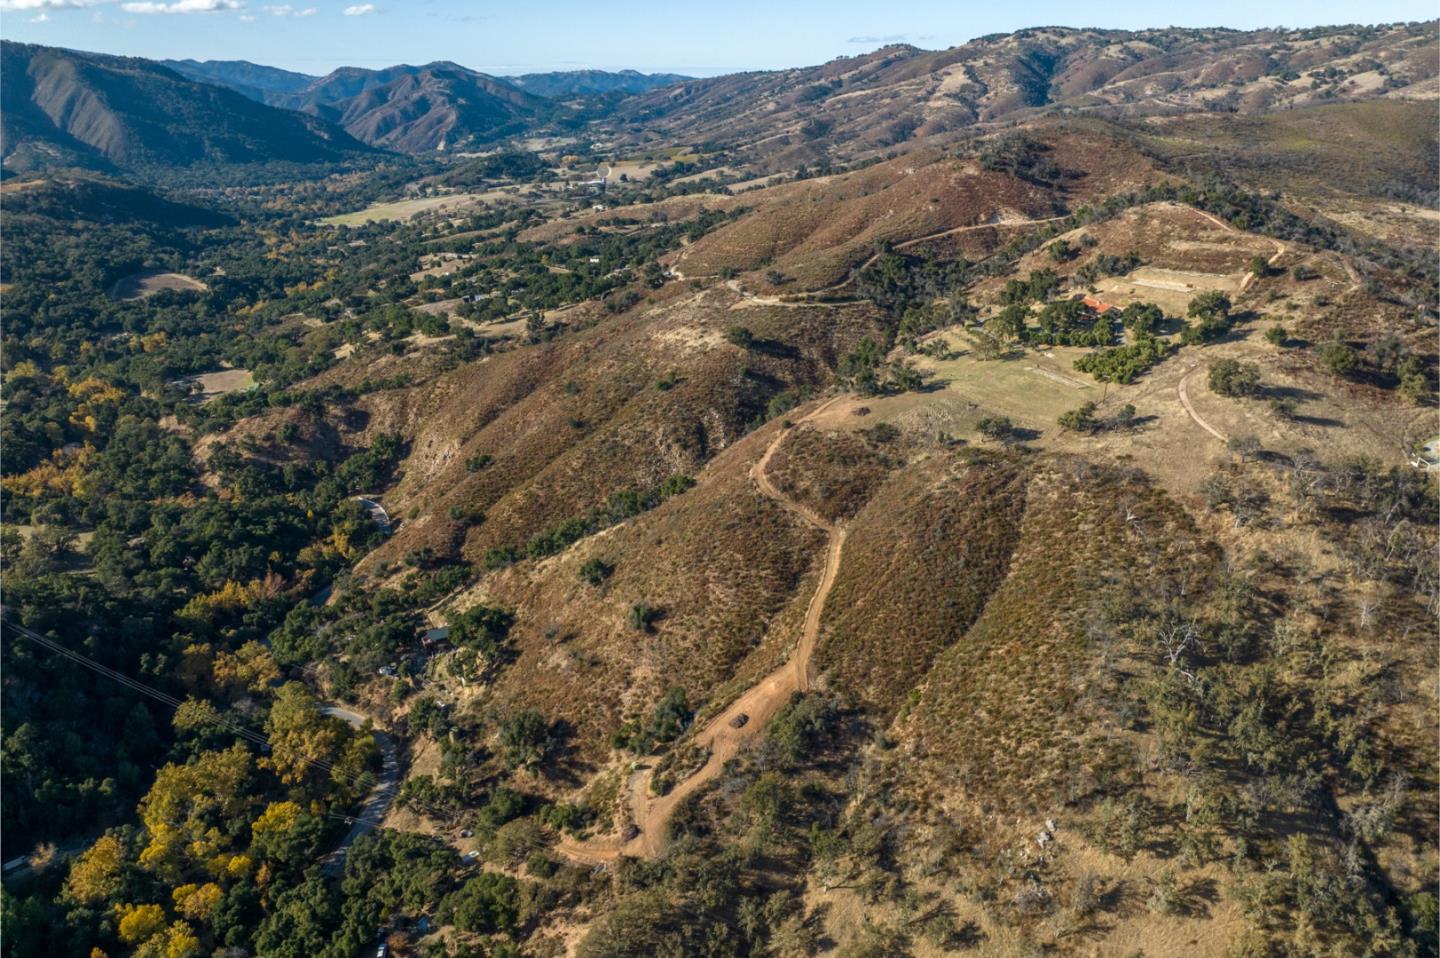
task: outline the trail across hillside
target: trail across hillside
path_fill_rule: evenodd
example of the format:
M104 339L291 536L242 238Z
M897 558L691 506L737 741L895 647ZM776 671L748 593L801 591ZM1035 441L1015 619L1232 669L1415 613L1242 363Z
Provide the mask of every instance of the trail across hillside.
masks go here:
M1187 380L1194 373L1193 369L1184 374L1178 383L1177 392L1183 407L1192 420L1221 442L1227 442L1227 437L1200 417L1194 408L1188 395L1187 386Z
M963 233L988 229L1018 228L1065 220L1065 215L1029 220L1000 221L952 227L902 241L893 245L891 249L899 251L924 243ZM743 291L737 281L733 280L726 284L734 291L741 294L751 305L779 305L783 306L836 305L832 302L814 302L798 299L788 299L782 300L778 297L763 297ZM851 284L855 275L877 261L882 254L877 251L852 269L844 279L828 286L788 295L797 296L809 296L833 293ZM688 247L679 254L670 269L673 276L680 280L713 278L705 276L687 277L678 267L689 251Z
M1218 217L1197 208L1191 207L1193 212L1227 232L1236 233L1245 233L1240 229ZM1276 251L1267 261L1267 266L1273 267L1286 252L1288 248L1285 243L1277 239L1269 238L1271 242L1275 244ZM1240 291L1244 291L1255 277L1254 273L1248 272L1241 278Z
M590 864L605 864L622 855L653 858L665 849L665 825L681 801L718 776L726 765L747 743L759 737L773 717L787 705L794 693L809 689L809 667L816 647L824 605L837 577L846 537L844 526L826 520L815 511L783 494L772 482L767 473L769 462L789 431L780 432L750 471L760 492L806 522L828 534L824 569L808 606L800 642L786 662L751 687L693 736L690 743L709 754L704 765L663 796L652 796L649 786L655 770L652 762L636 770L627 781L625 791L637 833L627 841L617 836L604 836L585 841L561 840L556 850L575 861ZM801 421L815 418L841 397L818 406Z

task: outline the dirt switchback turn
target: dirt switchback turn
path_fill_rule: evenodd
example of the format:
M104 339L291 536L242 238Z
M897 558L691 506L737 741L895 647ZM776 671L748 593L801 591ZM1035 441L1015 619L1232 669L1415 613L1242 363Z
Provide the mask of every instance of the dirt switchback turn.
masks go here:
M827 521L810 508L785 496L771 481L767 471L770 460L790 431L783 429L752 468L751 474L761 493L811 525L828 533L824 570L809 603L799 644L785 663L753 685L694 735L691 743L709 753L705 764L663 796L652 796L649 785L654 773L653 759L630 775L626 787L632 818L638 832L628 840L612 835L582 841L563 839L555 849L578 863L603 864L622 856L655 857L666 848L665 825L680 802L719 775L727 761L736 756L745 745L761 735L772 718L788 704L793 694L809 690L809 668L817 642L824 605L838 573L846 536L844 526ZM813 410L801 422L813 419L838 400L838 396ZM736 728L734 723L743 715L745 719Z

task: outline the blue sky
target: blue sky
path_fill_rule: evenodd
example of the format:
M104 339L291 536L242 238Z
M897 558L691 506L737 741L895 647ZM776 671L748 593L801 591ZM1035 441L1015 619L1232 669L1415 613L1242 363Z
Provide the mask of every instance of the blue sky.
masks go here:
M0 0L0 34L8 39L154 58L245 59L318 75L343 64L370 67L446 59L495 74L588 68L678 72L697 75L809 65L898 41L938 49L987 34L1040 25L1134 28L1161 26L1291 27L1353 22L1360 13L1368 23L1431 19L1437 11L1433 0L1372 0L1363 6L1336 0L1213 1L1205 4L1162 5L1125 0L1090 5L1030 0L1002 3L969 0L805 0L733 0L724 4L644 0L512 0L506 3L447 0L135 0Z

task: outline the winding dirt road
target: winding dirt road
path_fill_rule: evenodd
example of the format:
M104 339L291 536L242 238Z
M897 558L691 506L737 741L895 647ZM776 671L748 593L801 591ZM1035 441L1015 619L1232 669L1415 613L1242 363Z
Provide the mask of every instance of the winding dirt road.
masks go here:
M1193 212L1225 231L1238 234L1245 232L1226 221L1209 213L1194 207L1189 207ZM1266 237L1271 242L1275 244L1276 251L1267 261L1267 265L1271 267L1275 266L1288 249L1285 243L1277 239ZM1255 274L1247 271L1241 280L1239 289L1242 293L1255 278Z
M1180 401L1185 410L1192 420L1217 439L1223 443L1228 441L1226 436L1201 418L1195 410L1188 395L1187 382L1195 370L1193 369L1183 375L1178 384L1177 390Z
M555 850L576 862L603 865L623 855L634 857L654 857L663 852L667 839L664 828L679 803L722 773L725 764L762 733L772 718L788 704L794 693L808 690L810 683L809 669L817 642L826 599L836 580L846 537L845 527L828 521L813 510L785 496L769 479L767 465L790 431L781 431L750 470L760 492L810 525L827 533L828 539L824 569L808 606L800 641L787 661L747 690L692 737L690 744L709 753L705 764L662 797L650 794L655 758L648 760L629 776L626 787L633 822L638 832L628 839L612 835L582 841L563 839ZM801 422L813 419L843 397L835 397L813 410Z

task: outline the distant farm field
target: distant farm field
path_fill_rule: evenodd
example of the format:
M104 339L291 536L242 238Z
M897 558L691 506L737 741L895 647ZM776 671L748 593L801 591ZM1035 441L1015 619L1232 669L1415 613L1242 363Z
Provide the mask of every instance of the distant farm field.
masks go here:
M391 221L406 220L418 213L466 207L498 194L492 190L491 194L469 193L416 198L375 204L359 211L323 218L320 222L327 225L354 226L373 221Z

